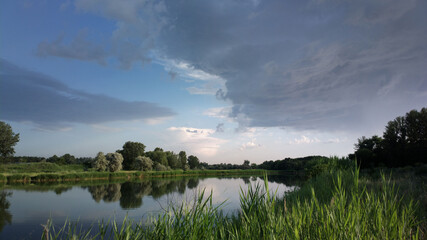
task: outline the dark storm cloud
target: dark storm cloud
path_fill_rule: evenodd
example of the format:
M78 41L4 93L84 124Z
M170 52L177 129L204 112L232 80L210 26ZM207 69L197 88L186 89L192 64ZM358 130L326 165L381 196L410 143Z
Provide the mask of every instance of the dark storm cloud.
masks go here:
M81 31L68 45L64 43L64 35L59 36L55 41L49 42L46 41L39 43L37 50L37 55L41 57L52 56L67 58L82 60L87 61L94 61L102 65L106 64L107 53L104 48L95 44L91 42L86 39L87 35L87 31Z
M38 72L34 72L21 68L0 58L0 119L4 120L20 122L28 121L37 124L40 128L47 129L57 129L70 126L73 123L93 124L112 121L145 119L170 116L175 115L170 109L158 106L152 103L140 101L132 102L128 102L107 96L86 93L82 91L71 89L57 80Z
M393 2L373 1L260 1L259 5L231 1L206 3L198 1L184 3L175 1L167 5L173 20L173 30L163 32L166 52L170 58L184 59L202 70L226 79L227 94L222 90L217 91L217 97L231 100L234 105L231 116L244 126L288 126L301 129L357 129L375 121L384 121L410 110L424 105L427 101L427 69L422 66L427 66L427 31L426 3L422 1Z
M117 49L126 49L124 39L136 39L135 55L111 54L127 65L146 59L148 50L154 50L163 58L186 62L195 68L220 77L226 80L226 89L217 90L216 98L230 100L233 105L231 116L244 127L251 126L282 126L303 129L357 129L373 122L383 122L412 109L424 106L427 101L427 47L426 43L427 1L418 0L390 0L339 1L331 0L295 1L272 0L258 1L220 1L133 1L117 8L115 1L88 0L76 2L77 9L97 14L117 21L117 30L111 34Z

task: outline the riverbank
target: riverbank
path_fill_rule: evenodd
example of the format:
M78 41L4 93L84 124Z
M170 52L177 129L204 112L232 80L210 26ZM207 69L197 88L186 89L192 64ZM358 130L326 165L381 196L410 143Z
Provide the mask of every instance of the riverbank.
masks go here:
M266 174L266 170L255 170L191 170L185 171L181 170L165 171L149 171L145 172L137 171L103 172L88 171L84 172L70 172L48 173L24 173L0 174L0 183L6 184L17 183L32 183L55 182L59 183L66 182L102 181L127 180L141 179L148 178L192 176L190 177L205 176L231 176L254 175L260 176ZM277 173L276 171L270 171L270 174Z
M238 215L227 216L222 213L221 207L212 204L213 195L201 193L192 203L177 203L171 206L163 213L154 218L149 222L136 222L126 219L122 222L100 222L91 229L81 230L79 223L66 223L62 229L53 229L53 223L49 221L43 235L42 239L49 235L51 239L425 239L425 211L422 211L422 204L417 197L418 193L399 188L399 182L384 175L379 179L360 178L358 170L347 170L324 173L310 180L298 190L281 198L275 197L274 193L268 190L268 183L264 186L252 186L242 191L240 195L240 208Z

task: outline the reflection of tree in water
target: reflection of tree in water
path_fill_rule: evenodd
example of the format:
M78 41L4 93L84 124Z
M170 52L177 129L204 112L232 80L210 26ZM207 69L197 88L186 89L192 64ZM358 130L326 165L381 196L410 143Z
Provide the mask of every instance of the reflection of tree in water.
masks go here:
M187 179L183 179L180 181L178 181L178 185L177 188L178 192L182 194L185 193L186 187L189 180Z
M121 197L121 184L117 183L115 184L109 184L103 185L89 186L87 190L91 193L92 197L95 201L99 203L102 199L105 202L113 202L118 201Z
M250 184L250 177L241 177L241 178L244 182L246 184Z
M129 182L123 183L121 187L121 191L120 206L124 209L128 209L137 208L141 206L142 206L142 200L143 196L149 194L152 190L151 185L152 184L148 181L144 182Z
M195 178L192 178L188 180L187 186L190 190L191 189L197 188L197 187L199 183L199 179Z
M120 201L120 206L124 209L132 209L141 207L143 203L142 198L149 195L156 199L161 197L166 194L174 192L184 193L187 188L191 189L196 188L199 183L199 179L173 179L169 180L161 179L154 179L141 182L128 182L122 183L91 186L87 187L88 191L91 193L92 197L96 202L100 202L102 200L105 202L111 202Z
M269 175L268 177L268 181L277 183L284 184L287 186L301 186L301 184L305 182L305 181L304 177L300 176L292 175Z
M72 189L72 187L57 187L59 188L55 188L54 191L57 195L61 195L63 193Z
M6 199L13 194L11 192L3 191L0 192L0 193L0 232L2 231L3 227L7 224L11 224L12 220L12 216L8 210L9 206L10 208L10 202Z

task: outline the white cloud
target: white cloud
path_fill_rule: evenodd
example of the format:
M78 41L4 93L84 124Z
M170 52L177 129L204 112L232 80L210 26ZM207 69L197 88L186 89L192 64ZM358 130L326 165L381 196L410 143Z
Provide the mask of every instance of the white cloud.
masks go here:
M261 145L257 143L256 144L256 140L255 138L250 141L241 145L240 148L240 150L252 149L261 147Z
M223 144L227 142L226 140L218 138L212 136L216 130L214 129L206 129L186 127L171 127L167 129L172 135L170 137L177 143L175 144L185 148L187 152L190 152L203 157L211 157L217 154L218 151Z
M289 141L289 144L306 144L315 143L319 143L320 141L317 137L311 138L307 137L303 135L299 138L295 138L293 141Z
M211 74L199 69L198 69L186 62L170 59L162 58L160 55L153 53L153 57L156 59L155 62L163 66L165 70L169 73L173 72L173 79L178 76L183 79L187 82L194 85L185 89L191 94L200 95L215 95L219 89L226 89L225 83L224 79L217 75Z
M232 110L231 107L218 107L216 108L210 108L203 112L203 115L215 118L222 119L228 119L232 120L229 118L229 114L230 114Z
M156 125L161 124L167 121L172 119L172 117L160 117L156 118L149 118L144 120L145 123L149 125Z

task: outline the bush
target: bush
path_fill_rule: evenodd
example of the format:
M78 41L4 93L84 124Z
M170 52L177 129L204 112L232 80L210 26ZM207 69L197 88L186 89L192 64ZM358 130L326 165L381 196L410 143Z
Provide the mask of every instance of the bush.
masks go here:
M157 171L167 171L168 169L167 167L159 163L155 163L154 169Z
M132 168L133 170L142 171L151 171L153 168L153 162L149 157L139 156L133 161Z
M108 163L108 170L111 172L116 172L122 169L123 157L120 153L109 153L104 157L107 159Z
M92 164L92 168L93 168L98 171L106 171L106 170L108 166L108 161L106 159L105 154L104 156L103 152L99 152L96 157L94 162Z

